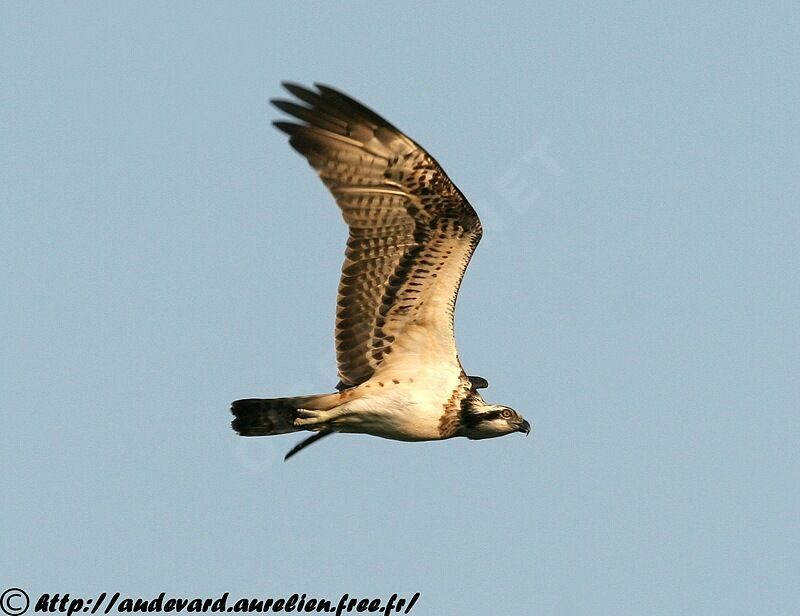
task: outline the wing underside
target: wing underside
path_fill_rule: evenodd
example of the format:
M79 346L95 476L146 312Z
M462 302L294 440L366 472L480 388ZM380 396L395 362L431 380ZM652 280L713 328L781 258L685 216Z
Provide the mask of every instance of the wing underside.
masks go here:
M372 111L338 91L318 84L314 91L292 84L283 84L301 103L279 99L272 102L299 122L275 122L276 126L289 135L290 144L306 158L332 193L350 230L337 300L336 347L341 389L362 383L382 368L391 354L416 354L459 365L453 333L454 306L461 279L481 234L481 223L471 206L434 159L408 137Z

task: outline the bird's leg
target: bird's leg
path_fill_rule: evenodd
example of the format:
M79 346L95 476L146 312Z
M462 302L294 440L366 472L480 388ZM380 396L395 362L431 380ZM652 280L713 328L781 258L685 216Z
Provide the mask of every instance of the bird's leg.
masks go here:
M327 426L336 425L336 420L341 417L349 413L342 405L329 410L297 409L297 416L293 423L295 427L313 430L317 430Z

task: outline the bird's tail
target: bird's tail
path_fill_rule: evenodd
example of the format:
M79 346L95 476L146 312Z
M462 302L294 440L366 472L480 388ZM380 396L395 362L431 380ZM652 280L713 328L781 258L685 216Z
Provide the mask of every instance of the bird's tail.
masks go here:
M319 395L266 399L245 399L234 401L231 407L231 411L234 416L232 427L237 433L243 436L261 436L282 434L296 432L303 429L293 426L299 409L327 409L331 407L331 399L335 399L338 395Z

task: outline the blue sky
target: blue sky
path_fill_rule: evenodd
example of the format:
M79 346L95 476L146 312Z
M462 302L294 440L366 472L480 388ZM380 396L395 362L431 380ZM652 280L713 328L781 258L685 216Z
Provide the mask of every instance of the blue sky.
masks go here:
M212 596L225 590L236 596L421 594L414 614L795 614L800 556L799 456L800 152L800 13L793 4L687 3L665 8L583 4L532 7L527 3L469 9L459 4L282 6L254 3L4 3L0 11L0 184L3 303L2 336L2 583L31 593L120 591L133 595ZM267 104L285 80L331 83L374 108L432 152L484 219L485 235L464 281L457 314L457 334L464 366L492 383L485 398L517 408L535 427L531 437L415 444L348 435L329 438L285 464L281 460L296 438L240 439L229 428L228 404L235 398L323 392L336 383L332 336L334 301L346 231L331 197L269 122L280 115Z

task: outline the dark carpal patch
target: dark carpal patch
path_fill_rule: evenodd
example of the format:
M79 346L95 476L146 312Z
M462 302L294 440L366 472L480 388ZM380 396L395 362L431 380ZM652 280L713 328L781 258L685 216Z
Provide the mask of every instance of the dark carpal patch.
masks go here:
M440 436L443 439L452 437L457 435L461 427L464 405L470 405L469 401L472 394L472 388L470 380L462 373L457 386L452 393L448 400L443 406L443 413L440 419L438 428Z

